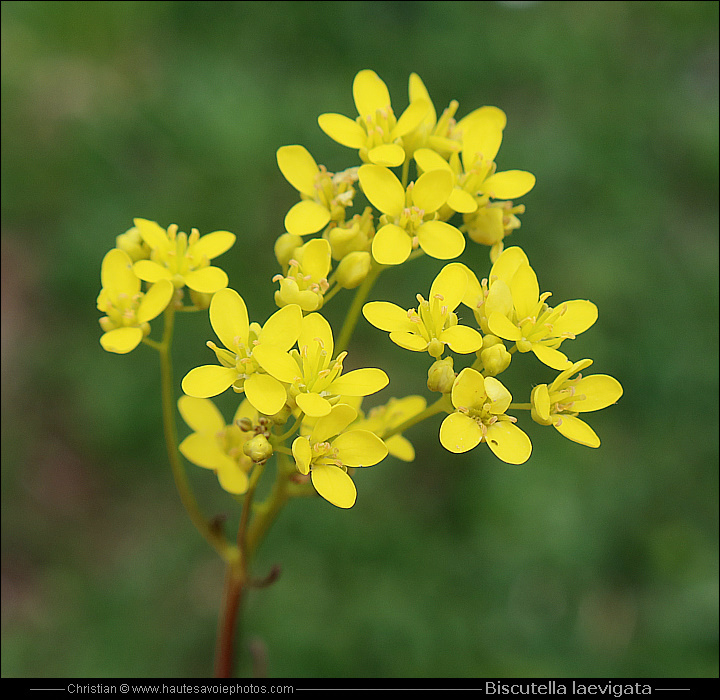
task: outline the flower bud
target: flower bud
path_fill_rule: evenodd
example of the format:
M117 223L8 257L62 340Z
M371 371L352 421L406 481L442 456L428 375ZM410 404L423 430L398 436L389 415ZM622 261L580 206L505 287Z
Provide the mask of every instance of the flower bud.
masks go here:
M483 348L480 354L480 358L483 363L485 376L495 376L506 370L511 361L512 357L503 343L498 338L496 343L488 342L488 338L494 338L494 336L485 336L483 339Z
M449 393L452 389L456 376L453 367L453 358L449 357L442 360L438 360L431 365L428 374L427 386L430 391L445 393Z
M443 353L445 348L445 344L437 338L433 338L429 343L427 349L428 353L432 356L436 358L440 358Z
M190 297L194 304L198 309L203 310L209 308L209 306L213 296L213 294L209 293L199 292L193 289L190 289Z
M371 256L369 252L365 251L356 251L348 254L342 259L336 269L336 278L339 285L346 289L351 289L356 287L362 283L370 270L371 264Z
M273 450L272 446L265 436L260 433L243 444L243 452L255 462L264 462L273 454Z
M116 237L116 247L127 253L133 262L150 258L150 248L144 241L141 236L139 229L135 227L130 227L125 233L121 234Z
M276 241L274 247L275 256L282 268L286 269L296 249L303 244L303 239L298 235L287 233L283 233Z

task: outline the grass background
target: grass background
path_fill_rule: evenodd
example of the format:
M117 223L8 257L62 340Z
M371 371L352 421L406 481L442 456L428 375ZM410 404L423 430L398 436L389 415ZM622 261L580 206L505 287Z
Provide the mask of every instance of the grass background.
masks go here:
M242 642L267 649L267 674L276 677L651 677L718 676L717 398L718 224L718 4L705 2L2 2L2 673L4 677L209 676L223 567L191 526L176 496L161 441L158 360L147 347L121 357L101 351L96 306L101 258L135 216L238 234L238 244L220 260L258 321L272 313L273 242L296 195L276 168L275 150L300 142L332 171L349 166L354 154L326 138L315 119L325 111L353 114L351 82L358 69L373 68L387 82L398 114L406 105L408 74L419 72L439 109L458 98L461 116L483 104L498 105L509 115L499 166L529 170L538 177L519 230L508 241L523 247L553 299L591 298L601 308L598 324L566 348L573 358L594 357L594 371L619 377L626 391L619 404L590 418L604 442L600 450L586 449L526 421L535 452L524 467L504 466L485 449L452 457L437 444L435 423L408 433L421 456L411 465L389 459L358 477L359 503L345 513L318 499L289 504L260 552L258 574L280 562L284 572L274 587L249 594ZM358 365L382 363L392 380L378 400L424 390L424 361L397 348L365 324L359 327L350 358ZM175 376L209 360L204 341L213 336L205 314L179 320ZM382 277L373 297L398 300L425 290L440 265L429 258ZM205 512L238 516L210 473L189 467ZM525 357L524 369L511 377L519 393L552 375ZM488 251L470 244L462 260L484 273ZM251 673L249 654L241 654L240 673Z

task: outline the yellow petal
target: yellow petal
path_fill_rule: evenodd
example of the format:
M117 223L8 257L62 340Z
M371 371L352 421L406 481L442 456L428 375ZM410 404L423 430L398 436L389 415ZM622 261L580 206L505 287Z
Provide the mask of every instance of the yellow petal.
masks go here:
M435 278L430 289L430 302L438 295L442 296L442 305L447 307L448 311L454 311L462 300L465 294L468 282L467 267L461 263L451 263L444 266Z
M368 151L368 158L371 163L381 166L390 167L396 167L401 165L405 162L406 154L402 146L395 144L383 144L373 148Z
M244 388L246 396L255 409L261 413L267 415L273 415L279 412L284 406L287 400L287 395L286 390L282 383L268 374L263 374L256 372L244 381Z
M389 454L405 462L412 462L415 458L415 451L413 445L404 436L396 434L385 441Z
M413 323L408 317L408 312L395 304L389 302L379 301L367 302L363 307L362 312L364 316L372 325L381 330L388 332L399 330L407 332L411 332L416 328L417 324Z
M304 317L302 321L301 331L298 338L298 348L302 349L305 346L312 348L317 347L318 340L325 353L328 361L333 357L334 343L333 338L332 329L326 319L320 313L313 313Z
M302 378L302 371L293 357L288 353L277 347L271 345L259 344L253 350L252 356L266 372L280 381L287 383L293 383Z
M586 300L574 300L565 302L555 309L564 308L563 314L553 323L553 333L559 335L566 333L577 335L585 331L593 325L598 317L598 310L595 304Z
M213 295L209 310L209 316L211 324L217 336L226 348L235 349L239 343L247 346L249 342L249 322L247 308L243 299L235 290L226 287Z
M377 464L387 456L388 450L384 442L375 434L366 430L354 430L341 434L331 443L333 447L338 450L338 457L344 465L352 467L365 467Z
M319 169L315 160L306 148L300 145L292 145L279 148L277 152L277 163L284 177L298 191L312 198L316 196L315 182Z
M331 218L330 213L326 207L314 201L304 200L294 205L287 213L284 222L285 227L288 232L292 234L301 236L314 233L319 231L327 225Z
M106 351L121 354L126 354L136 348L143 338L143 331L138 327L123 327L108 331L101 336L100 341L101 345Z
M295 343L300 333L303 320L302 310L298 305L290 304L271 315L265 323L259 335L259 341L261 345L272 345L284 351L289 350Z
M509 287L503 280L497 279L490 286L485 306L485 315L489 317L494 311L510 319L513 309L513 298Z
M318 418L313 428L310 438L312 443L325 442L330 438L340 433L352 423L357 416L357 412L351 405L344 404L336 404L327 415Z
M478 207L477 201L475 199L470 193L457 187L455 187L448 198L447 203L454 211L461 213L472 213L476 211ZM500 212L500 217L502 220L502 212Z
M536 180L535 176L528 172L517 170L511 170L498 173L491 176L483 183L480 191L484 194L496 199L514 199L522 196L528 192L534 187Z
M294 440L292 447L292 451L298 471L302 474L308 474L312 457L312 451L311 446L307 438L300 436Z
M389 92L385 83L374 71L365 69L358 72L353 81L353 95L356 107L360 116L375 116L375 111L387 109L391 104Z
M446 417L441 425L440 432L440 443L449 451L455 453L463 453L472 449L478 445L482 438L482 432L480 426L472 419L468 416L464 414L455 412Z
M428 341L419 335L414 333L399 331L394 331L390 333L390 340L399 346L405 349L418 352L424 352L428 346Z
M113 248L104 256L101 267L101 281L103 287L114 299L120 292L132 296L139 292L141 287L140 280L133 270L133 263L129 255L121 249Z
M224 418L214 403L208 399L197 398L189 396L182 396L178 401L178 408L182 417L189 427L197 433L205 433L214 435L226 427Z
M502 141L503 132L498 123L490 119L477 118L477 113L475 118L463 120L462 139L462 154L464 169L469 172L479 158L488 163L494 161Z
M218 469L217 474L219 483L224 490L232 494L238 495L243 494L247 491L249 484L249 480L247 475L237 464L233 463L232 466L229 465L223 468Z
M320 417L328 415L330 413L332 406L327 400L316 393L299 393L295 399L298 406L307 416L314 417Z
M522 338L522 331L510 321L507 317L500 313L496 312L491 312L488 318L488 326L492 334L496 335L506 340L517 341Z
M532 268L528 265L519 266L512 279L510 286L514 305L519 322L530 316L534 316L537 310L539 298L539 287L536 274Z
M192 271L183 276L186 285L196 291L204 293L211 294L227 287L228 281L228 275L219 267L210 266L204 268Z
M154 261L148 260L140 260L133 265L133 273L140 279L147 282L154 283L162 279L172 279L172 275L166 267Z
M417 99L411 101L398 120L390 135L392 139L399 138L413 131L420 125L431 110L432 109L432 104L429 99Z
M324 238L316 238L303 245L297 254L302 266L302 271L305 276L309 275L312 282L318 282L326 278L331 265L331 247L329 242Z
M367 139L366 133L360 125L355 121L341 114L328 113L318 116L318 123L321 129L331 138L342 145L350 148L359 149L364 147Z
M227 389L236 379L238 375L237 371L234 367L230 368L214 365L207 365L192 369L184 378L181 385L184 393L190 396L198 398L208 398L219 395Z
M580 419L576 417L568 415L556 416L553 423L556 429L565 437L577 443L587 446L595 448L599 447L601 443L600 439L590 426Z
M435 212L446 202L453 189L454 182L452 173L446 169L439 169L426 172L421 175L416 182L412 190L412 203L427 213Z
M174 285L168 280L160 280L151 287L143 297L139 305L137 313L137 319L139 323L144 323L153 319L163 312L170 302L174 292Z
M486 397L485 385L483 376L478 372L471 368L464 368L457 377L454 383L451 394L452 402L455 407L469 409L482 406Z
M456 325L448 328L441 332L439 339L450 347L452 351L461 354L467 354L475 352L481 348L483 342L482 335L477 331L469 327L460 325Z
M415 151L413 155L421 171L426 172L439 169L444 169L452 173L450 165L442 156L432 149L426 148L420 148Z
M469 126L473 124L480 125L487 125L486 128L504 130L507 122L507 118L504 112L499 108L492 106L484 106L474 110L457 122L457 127L462 133Z
M421 78L415 73L411 73L409 81L408 91L410 102L425 100L429 105L429 109L424 118L425 123L432 127L436 124L437 115L428 92Z
M356 500L357 494L355 486L349 475L341 468L329 465L314 465L311 474L313 486L324 499L336 506L342 508L349 508L353 506Z
M575 386L575 396L582 397L575 400L572 407L572 411L585 412L599 410L617 402L624 392L620 383L613 377L606 375L590 375L579 380Z
M142 238L149 247L162 253L166 254L173 245L168 238L167 233L160 225L153 221L137 218L133 220L135 226L139 231Z
M210 260L222 254L231 248L235 242L236 237L233 233L226 231L215 231L203 236L195 243L188 247L188 255L199 262L205 259Z
M538 359L544 364L556 370L563 370L567 368L572 364L564 354L558 350L547 347L537 343L533 343L531 349Z
M498 257L491 269L489 279L491 283L496 278L504 281L508 287L510 287L513 277L520 266L524 264L529 265L528 257L523 250L517 246L513 246L504 250Z
M510 464L522 464L528 460L532 451L532 445L528 436L514 424L506 420L500 420L491 425L487 430L486 439L487 444L496 456L503 461Z
M538 422L549 425L551 420L551 406L548 388L547 384L541 384L533 388L531 395L531 401L533 409L533 419L537 413Z
M199 433L193 433L181 442L178 449L189 461L196 465L204 468L216 470L234 466L234 462L228 455L221 451L214 435Z
M489 410L493 415L502 415L509 407L512 401L512 396L505 386L498 380L493 377L486 377L484 383L486 393L492 404Z
M437 259L446 260L458 257L463 251L465 247L465 239L462 233L455 227L445 222L435 220L423 223L417 230L417 235L420 246L426 254Z
M337 395L344 396L366 396L377 392L384 388L389 382L387 375L383 370L375 368L363 368L351 371L339 377L329 385L328 390Z
M365 164L359 168L358 175L361 186L365 195L372 205L381 211L391 216L398 216L405 205L405 189L394 173L387 168L379 165Z
M372 253L375 260L382 265L397 265L403 263L409 256L412 250L412 242L410 237L405 230L394 224L387 224L378 230L372 242Z

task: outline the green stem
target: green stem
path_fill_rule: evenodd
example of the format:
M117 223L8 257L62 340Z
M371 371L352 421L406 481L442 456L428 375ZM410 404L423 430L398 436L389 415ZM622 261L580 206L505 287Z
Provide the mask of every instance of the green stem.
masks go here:
M363 306L377 278L385 267L379 264L373 259L370 271L356 293L352 304L346 316L339 336L335 346L335 356L346 350L348 346L361 312Z
M530 403L511 403L509 407L508 406L509 409L524 410L532 410L532 404Z
M160 355L161 369L161 385L164 435L170 464L173 476L181 501L194 525L207 541L220 555L229 564L237 561L239 554L237 548L230 544L216 527L213 527L201 512L192 491L183 465L179 457L175 413L173 373L171 347L174 325L175 308L172 302L165 311L163 338L157 349Z
M453 412L453 407L450 398L450 394L443 394L440 398L422 411L408 419L383 435L382 438L385 440L397 434L401 433L420 422L441 412Z

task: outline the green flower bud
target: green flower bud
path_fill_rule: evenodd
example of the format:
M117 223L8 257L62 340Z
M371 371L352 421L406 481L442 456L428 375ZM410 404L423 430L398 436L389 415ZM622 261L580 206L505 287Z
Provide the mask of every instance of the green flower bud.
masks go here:
M273 450L272 446L265 436L260 434L246 442L243 446L243 452L255 462L264 462L273 454Z
M299 235L295 235L288 233L284 233L275 241L274 250L276 258L283 269L287 268L297 248L303 245L303 240Z

